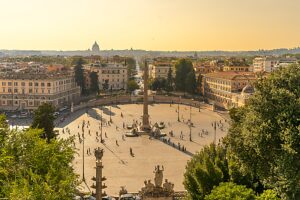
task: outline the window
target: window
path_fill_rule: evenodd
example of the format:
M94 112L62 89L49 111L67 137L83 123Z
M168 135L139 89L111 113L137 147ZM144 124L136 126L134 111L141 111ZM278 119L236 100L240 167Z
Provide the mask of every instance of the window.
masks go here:
M33 85L32 82L29 82L29 86L32 86Z
M14 89L14 93L18 93L18 89Z
M8 92L11 93L12 91L12 89L10 88L8 88Z
M2 86L6 86L6 82L2 82Z
M8 86L12 86L12 82L8 82Z
M29 93L32 93L33 92L32 89L29 89Z
M44 87L45 85L44 81L43 83L42 81L41 86Z
M18 86L18 82L14 82L14 86Z
M39 85L39 83L37 82L35 82L35 87L38 87Z
M5 93L5 88L2 88L3 93Z
M21 82L21 86L25 86L25 82Z

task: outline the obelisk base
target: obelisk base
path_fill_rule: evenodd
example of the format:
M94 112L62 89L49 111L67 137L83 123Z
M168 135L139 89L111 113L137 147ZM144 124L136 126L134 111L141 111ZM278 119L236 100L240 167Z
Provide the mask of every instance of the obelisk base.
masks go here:
M151 127L149 123L149 115L148 114L144 114L143 117L143 124L140 129L143 131L148 132L152 131L151 130Z

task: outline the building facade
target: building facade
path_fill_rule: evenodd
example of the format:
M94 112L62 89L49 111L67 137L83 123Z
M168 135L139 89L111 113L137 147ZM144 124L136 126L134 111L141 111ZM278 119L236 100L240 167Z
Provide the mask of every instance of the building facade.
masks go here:
M77 86L75 82L74 75L70 74L44 73L35 74L25 73L19 73L15 72L13 73L3 74L0 79L0 110L33 110L43 103L49 103L53 105L57 108L75 103L79 100L80 94L80 87Z
M214 103L216 105L227 109L232 107L236 107L245 104L246 99L242 97L247 97L250 95L245 95L246 92L244 90L244 96L241 96L243 89L252 85L256 78L255 74L251 72L216 72L203 75L203 92L204 96L210 103ZM245 103L241 103L242 99Z
M224 66L223 69L223 71L230 71L243 72L247 72L251 71L251 70L250 66Z
M149 78L155 79L156 78L162 78L167 79L168 75L170 69L172 69L172 76L175 77L175 72L176 74L174 67L171 63L167 62L156 62L152 64L149 64Z
M128 75L128 71L126 66L125 66L121 63L103 63L97 62L85 67L85 70L87 70L90 72L96 72L98 75L99 89L102 90L107 90L111 89L114 90L127 89ZM89 72L85 75L88 76Z

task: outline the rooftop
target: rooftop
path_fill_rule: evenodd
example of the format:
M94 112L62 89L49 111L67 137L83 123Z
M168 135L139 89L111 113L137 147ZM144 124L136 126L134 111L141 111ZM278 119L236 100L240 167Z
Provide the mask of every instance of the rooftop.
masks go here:
M205 77L216 78L223 79L232 80L239 76L245 77L249 78L254 79L256 78L255 74L252 72L237 72L231 71L227 71L225 72L219 72L209 73L204 75Z

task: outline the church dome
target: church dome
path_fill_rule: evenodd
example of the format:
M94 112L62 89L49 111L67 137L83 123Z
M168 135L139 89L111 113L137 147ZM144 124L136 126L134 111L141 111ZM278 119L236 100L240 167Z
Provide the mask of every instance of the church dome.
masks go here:
M92 47L92 51L95 52L99 52L100 50L99 46L96 41L95 42Z
M242 90L241 94L244 96L245 95L250 95L254 93L254 89L251 85L247 84Z

